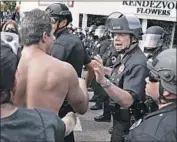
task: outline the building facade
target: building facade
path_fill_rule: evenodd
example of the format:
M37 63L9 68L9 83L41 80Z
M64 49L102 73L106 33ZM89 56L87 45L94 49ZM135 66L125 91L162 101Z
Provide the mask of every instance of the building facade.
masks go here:
M96 15L104 17L104 18L113 12L117 11L130 14L135 14L140 20L142 25L143 31L144 33L149 26L157 25L162 27L165 29L167 37L166 41L166 45L170 48L177 47L177 17L176 19L177 11L177 1L175 0L145 0L147 1L139 0L133 0L113 1L112 2L106 1L101 1L103 2L97 1L93 2L89 1L85 2L81 1L75 1L71 0L66 2L63 0L63 4L64 2L70 9L73 15L73 22L72 24L76 27L82 26L83 29L88 26L91 26L87 23L94 23L89 21L90 20L89 15ZM21 10L22 12L30 10L33 8L37 8L44 9L50 4L55 2L56 1L50 2L45 2L39 1L37 2L21 2Z

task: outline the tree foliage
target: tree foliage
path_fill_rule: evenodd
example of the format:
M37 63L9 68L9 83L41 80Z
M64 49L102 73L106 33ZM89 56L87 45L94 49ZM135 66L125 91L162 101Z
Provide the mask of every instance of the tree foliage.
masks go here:
M1 10L4 11L11 11L9 12L15 11L16 5L16 1L3 1L1 4Z

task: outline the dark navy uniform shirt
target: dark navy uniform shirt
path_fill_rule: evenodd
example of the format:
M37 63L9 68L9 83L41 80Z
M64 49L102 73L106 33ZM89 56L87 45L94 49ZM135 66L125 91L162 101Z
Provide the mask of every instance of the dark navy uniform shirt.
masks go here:
M176 115L176 111L177 107L175 103L164 107L164 108L158 110L158 111L148 114L142 121L140 120L135 123L130 129L130 131L125 141L128 142L139 142L141 141L150 142L154 141L159 142L176 142L177 140L177 134Z
M110 45L111 41L112 40L106 39L102 39L104 40L98 40L98 41L95 45L93 51L93 56L96 56L98 53L102 58L103 55L107 50Z
M110 43L110 44L106 51L103 55L102 57L103 63L104 66L109 67L113 66L113 65L115 62L118 55L118 53L116 53L116 51L113 45Z
M79 77L81 77L82 69L82 68L84 64L87 64L92 61L91 60L88 56L86 52L80 39L75 35L69 32L68 29L63 29L65 30L59 31L56 34L56 41L53 46L53 49L51 55L56 58L62 61L68 62L69 63L73 66L77 73Z
M111 80L113 83L124 90L128 91L131 94L135 101L143 101L145 98L145 79L148 75L148 69L146 64L147 60L147 59L144 54L138 46L137 46L126 55L124 55L123 59L117 59L116 63L114 64L114 68L112 73Z

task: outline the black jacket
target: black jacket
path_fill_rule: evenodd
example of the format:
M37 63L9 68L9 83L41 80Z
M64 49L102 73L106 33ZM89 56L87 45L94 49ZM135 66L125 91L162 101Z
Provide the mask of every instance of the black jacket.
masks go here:
M127 142L138 141L146 141L150 142L155 141L162 142L162 141L166 142L170 142L177 141L177 135L176 116L176 111L177 107L175 103L173 104L171 104L155 112L151 113L144 118L141 123L136 123L129 129L131 129L128 136L127 136L125 141Z

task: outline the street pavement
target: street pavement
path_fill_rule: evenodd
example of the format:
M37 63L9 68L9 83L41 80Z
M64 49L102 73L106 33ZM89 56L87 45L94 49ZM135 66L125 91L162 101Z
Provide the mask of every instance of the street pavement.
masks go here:
M103 110L90 110L90 107L95 104L93 103L89 103L89 107L87 113L83 115L78 115L79 119L76 127L74 132L75 136L75 141L78 142L109 142L110 140L110 134L108 132L109 128L112 126L112 122L98 122L94 121L94 117L103 113ZM93 92L89 92L90 99L93 95Z

